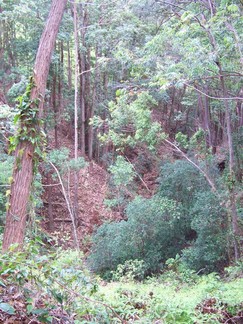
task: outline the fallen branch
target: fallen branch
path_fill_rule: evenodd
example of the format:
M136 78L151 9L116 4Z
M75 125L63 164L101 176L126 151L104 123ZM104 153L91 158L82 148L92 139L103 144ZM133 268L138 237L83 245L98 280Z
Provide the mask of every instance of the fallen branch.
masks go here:
M73 227L73 231L75 244L77 249L79 249L79 245L78 240L76 226L75 222L75 218L72 211L68 197L66 193L66 192L62 179L58 170L54 164L50 161L49 162L54 169L57 175L62 188L62 190L67 206L71 219Z

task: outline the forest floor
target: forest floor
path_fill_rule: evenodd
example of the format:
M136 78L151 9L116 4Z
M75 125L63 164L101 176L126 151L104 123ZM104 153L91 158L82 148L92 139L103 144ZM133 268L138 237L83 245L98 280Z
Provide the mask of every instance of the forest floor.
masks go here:
M127 324L131 323L144 324L214 324L218 323L231 324L243 324L243 275L242 268L230 268L228 273L223 279L214 273L207 275L199 276L192 272L180 272L168 270L159 276L148 278L141 283L124 277L115 282L106 282L88 272L82 261L82 256L77 252L70 250L58 250L52 255L51 251L43 255L36 244L25 254L7 254L3 256L4 260L0 262L1 275L0 288L0 324L39 324L43 323L58 324L107 324L118 323Z

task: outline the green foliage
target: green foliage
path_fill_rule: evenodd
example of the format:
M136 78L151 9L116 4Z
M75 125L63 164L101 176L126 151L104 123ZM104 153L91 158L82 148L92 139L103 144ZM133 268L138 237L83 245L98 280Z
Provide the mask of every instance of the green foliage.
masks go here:
M129 204L126 211L127 217L127 221L123 221L116 223L107 223L99 227L93 238L93 245L92 252L89 258L89 262L90 266L94 271L105 274L109 271L115 269L119 264L123 264L129 260L144 260L145 274L160 270L167 258L175 255L182 247L184 242L182 234L180 230L180 211L175 202L166 198L161 198L156 196L150 199L146 199L139 197Z
M26 312L30 315L36 315L39 321L43 323L51 323L53 316L51 314L53 309L61 308L69 317L75 311L77 318L81 319L83 314L87 312L88 305L83 297L88 297L95 293L97 289L97 285L83 265L83 255L76 251L66 251L56 248L56 250L50 251L46 250L40 238L36 237L34 241L30 241L22 252L16 252L13 246L13 250L1 255L0 262L0 267L1 285L5 287L17 286L19 295L24 297L26 301ZM38 307L36 303L36 293L40 295L42 307ZM0 305L0 308L7 312L7 305ZM8 308L8 313L14 312L14 308ZM89 311L92 313L92 304Z
M144 262L145 261L141 260L140 261L135 259L136 260L128 260L123 264L118 265L116 270L111 272L113 281L122 281L127 282L137 280L141 280L145 278L145 267Z
M135 173L132 164L126 161L124 157L120 156L118 156L116 161L115 164L111 165L109 169L109 170L111 173L113 180L113 181L116 186L120 186L122 185L126 186L130 184L133 180L135 176Z
M5 154L1 154L0 157L0 232L1 234L3 228L3 224L5 220L5 217L6 207L9 191L11 179L12 170L13 164L13 157L9 156Z
M243 126L241 126L238 131L233 133L233 146L235 154L236 172L236 179L240 185L242 183L243 175L243 134Z
M188 139L187 135L183 134L180 132L178 133L177 133L175 138L177 143L182 147L186 149L188 148Z
M93 248L89 260L91 268L95 271L110 276L109 271L114 270L119 264L123 264L129 260L135 260L144 261L145 274L156 272L162 269L166 260L175 257L177 253L183 251L183 262L193 269L208 272L221 269L228 261L228 252L229 243L226 238L228 237L228 223L227 212L219 197L212 193L208 184L202 175L190 163L183 161L177 161L173 163L166 163L161 167L160 185L158 194L149 199L138 197L129 204L126 209L127 220L116 223L106 223L99 228L94 236ZM117 168L113 168L113 172L117 172ZM184 248L189 243L190 247Z
M124 321L143 323L151 323L157 321L163 321L167 323L220 323L224 319L233 318L241 311L242 301L242 278L233 279L228 277L226 282L214 273L209 275L199 276L184 267L179 256L166 262L167 270L161 275L157 277L152 277L142 282L133 281L144 277L144 263L138 260L128 261L117 267L117 271L113 273L117 282L106 283L96 279L87 271L82 253L75 251L56 248L48 251L39 236L32 241L26 242L25 249L21 252L14 249L0 256L0 280L1 290L5 300L0 302L1 316L17 318L21 311L21 318L26 318L44 323L51 323L55 320L76 323L118 323ZM17 292L18 299L12 294L13 290ZM232 269L228 270L233 273Z
M52 150L48 153L47 159L47 162L50 161L56 166L61 174L65 173L65 172L70 170L77 171L83 168L84 168L87 164L82 156L77 159L70 159L69 154L70 156L70 150L66 147L61 147L60 149L56 149ZM51 168L51 165L47 165L46 167L48 172Z
M227 249L230 243L227 241L228 235L228 227L227 212L218 199L211 192L206 192L197 195L195 203L192 210L193 219L191 223L192 228L197 232L197 239L191 247L183 251L183 256L189 266L197 270L202 269L206 270L208 272L222 269L228 260Z
M39 99L35 98L33 101L30 97L31 95L31 91L35 85L34 85L32 77L29 82L23 95L18 97L16 100L18 103L17 108L19 112L15 115L14 119L14 123L19 126L15 135L9 138L9 154L16 149L19 143L24 142L29 142L33 145L34 149L34 154L33 159L34 165L33 169L36 174L37 170L38 161L44 157L44 147L46 143L46 136L42 128L43 124L43 120L39 116L39 106L38 108ZM20 165L22 159L23 153L23 148L18 153L18 164Z
M184 220L184 233L191 246L183 250L183 257L187 264L193 269L199 270L202 269L208 272L218 270L224 266L228 259L227 252L229 244L227 240L229 232L227 215L227 211L224 206L223 199L225 193L221 190L222 198L217 196L211 192L209 186L203 176L191 165L187 162L183 161L177 161L172 164L167 163L162 166L160 180L159 195L167 197L181 203L181 213ZM212 169L211 171L214 177L217 181L217 176Z
M135 317L137 323L153 323L157 321L162 321L169 324L180 323L219 323L225 321L229 318L233 317L238 313L241 308L241 294L242 278L235 281L225 282L214 273L207 276L201 276L193 275L193 280L186 282L182 279L183 274L177 274L170 271L161 276L150 278L143 283L121 282L108 284L100 288L106 299L111 301L111 305L115 308L124 319L133 322Z
M152 108L155 107L156 103L155 99L147 92L142 92L137 95L131 94L126 91L119 90L117 100L116 102L110 102L109 108L111 117L108 121L109 127L109 133L100 137L101 140L106 141L112 141L113 144L120 149L124 148L127 145L133 146L137 143L146 143L151 150L155 149L155 147L164 137L159 123L152 121L151 112Z
M28 84L28 80L24 77L26 76L22 76L20 82L16 83L15 82L9 90L7 94L8 97L10 102L13 103L14 103L19 96L24 93Z
M188 212L193 205L193 200L197 192L205 191L210 190L209 186L204 178L196 168L186 161L178 160L173 163L166 162L162 164L160 174L159 180L160 184L158 189L159 195L168 197L170 199L174 199L182 204L182 208L189 217Z
M115 163L111 164L108 169L111 175L109 181L109 192L107 193L107 197L104 202L107 207L112 208L118 208L121 213L128 202L134 195L134 190L136 187L134 182L135 176L136 178L136 173L133 166L130 162L126 161L123 156L117 156Z
M228 278L231 280L238 278L242 278L243 276L243 261L241 260L237 262L236 263L236 264L232 266L226 267L224 270Z
M64 167L66 166L68 159L69 161L69 153L70 153L68 148L64 147L61 148L57 150L58 149L55 149L50 151L47 158L48 159L53 163L60 169L66 168Z

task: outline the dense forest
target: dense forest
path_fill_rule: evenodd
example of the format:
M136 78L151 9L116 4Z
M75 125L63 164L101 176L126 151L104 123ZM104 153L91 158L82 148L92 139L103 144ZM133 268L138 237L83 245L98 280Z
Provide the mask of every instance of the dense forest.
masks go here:
M243 323L243 195L242 186L243 164L243 6L242 0L88 0L69 1L65 0L0 0L0 231L1 245L0 268L0 323Z

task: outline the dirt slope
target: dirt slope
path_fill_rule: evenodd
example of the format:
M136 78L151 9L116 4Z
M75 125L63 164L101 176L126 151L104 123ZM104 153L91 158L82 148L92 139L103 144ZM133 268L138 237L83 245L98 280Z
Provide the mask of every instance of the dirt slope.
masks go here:
M105 207L104 202L108 190L107 185L108 173L100 166L93 162L89 162L86 167L80 170L78 174L78 217L77 222L78 230L78 234L80 242L88 235L92 233L97 226L101 225L104 221L111 220L120 219L119 213L114 212ZM59 183L58 179L49 178L49 181L45 175L43 181L44 188L45 190L42 198L44 203L44 206L41 212L43 217L42 227L54 237L58 237L58 242L61 243L65 242L71 245L72 239L72 226L71 219L64 196L61 185ZM69 186L67 185L68 177L68 173L63 177L67 194L69 196L71 205L73 205L74 199L74 174L70 172ZM70 151L70 157L73 157L73 142L66 137L59 139L63 146L67 147ZM52 148L54 141L50 140L51 145L48 145ZM53 222L49 221L53 218ZM50 134L52 139L53 134Z

